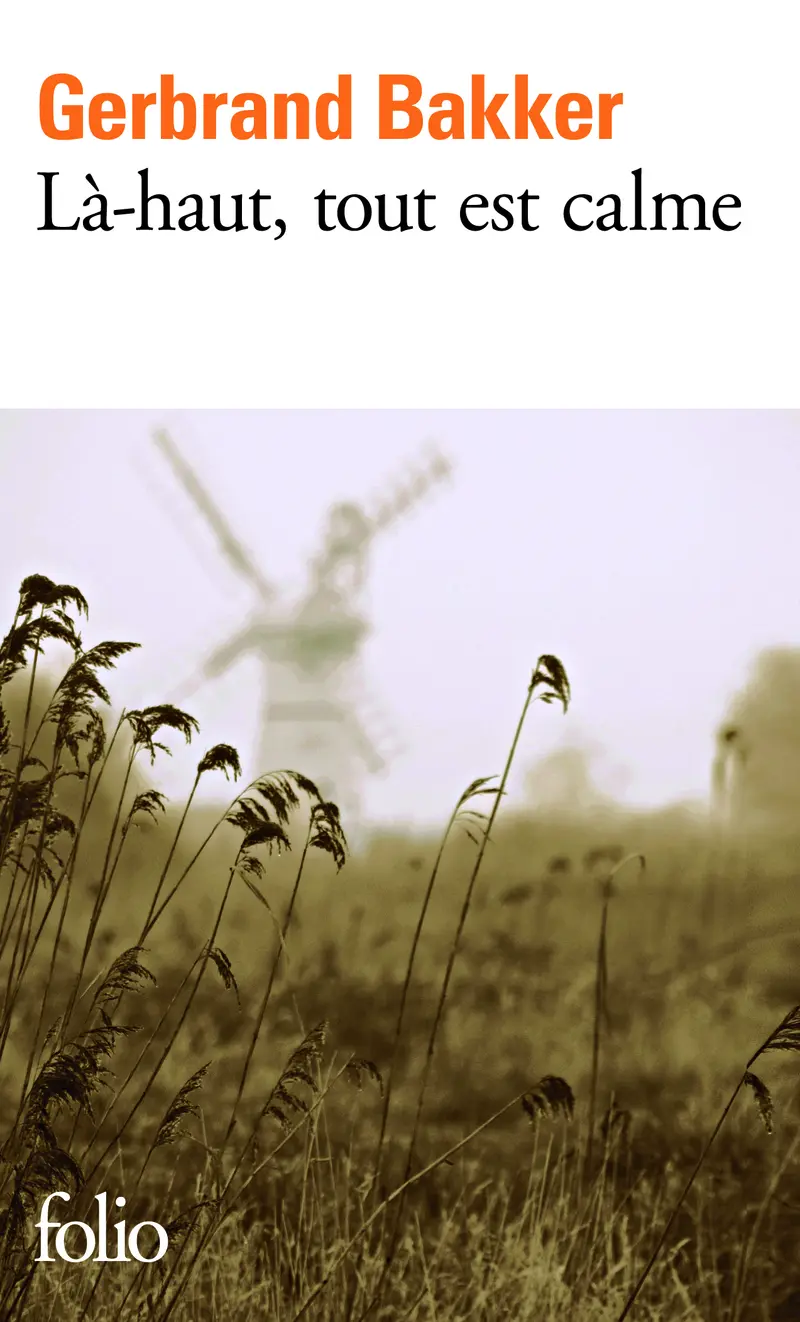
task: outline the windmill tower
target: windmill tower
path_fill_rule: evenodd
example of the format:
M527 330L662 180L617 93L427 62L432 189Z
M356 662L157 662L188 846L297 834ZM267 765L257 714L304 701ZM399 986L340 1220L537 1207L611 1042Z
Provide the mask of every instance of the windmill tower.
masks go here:
M436 452L369 507L342 502L330 508L319 550L309 563L304 593L288 608L280 608L278 588L262 574L184 457L164 430L153 437L176 477L210 527L229 566L252 587L255 599L250 617L235 634L215 648L180 694L181 701L199 686L222 675L247 654L256 654L261 665L261 707L255 742L254 775L282 769L298 770L316 782L323 795L336 800L346 828L359 822L363 777L382 771L392 753L388 723L376 706L365 703L360 652L370 630L361 602L372 541L406 515L451 471L449 462Z

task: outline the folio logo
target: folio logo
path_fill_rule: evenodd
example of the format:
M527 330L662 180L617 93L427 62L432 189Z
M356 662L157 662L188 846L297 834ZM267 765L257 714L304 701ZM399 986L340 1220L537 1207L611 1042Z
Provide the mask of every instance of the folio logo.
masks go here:
M116 1222L113 1227L116 1232L116 1256L108 1256L108 1230L107 1193L100 1193L94 1198L98 1208L97 1233L86 1223L79 1221L63 1223L48 1221L51 1200L55 1198L69 1202L69 1193L60 1191L49 1195L45 1200L36 1227L40 1232L40 1253L35 1262L54 1262L49 1252L49 1231L56 1230L54 1247L57 1258L65 1262L81 1263L91 1259L95 1262L128 1262L134 1259L141 1263L155 1262L163 1257L168 1247L168 1234L160 1224L150 1221L138 1223L127 1234L125 1221ZM139 1247L139 1233L148 1226L154 1231L158 1240L158 1250L150 1257L144 1256ZM66 1240L70 1230L75 1236L79 1231L85 1242L84 1251L76 1256L68 1251ZM126 1201L124 1197L118 1197L114 1200L117 1207L123 1207Z

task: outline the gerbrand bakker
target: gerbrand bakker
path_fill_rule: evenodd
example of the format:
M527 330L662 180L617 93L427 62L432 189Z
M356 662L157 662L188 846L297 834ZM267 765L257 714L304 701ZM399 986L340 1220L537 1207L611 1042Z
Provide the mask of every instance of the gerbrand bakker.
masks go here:
M75 140L89 136L99 140L160 138L169 140L214 139L225 133L236 139L351 139L353 115L353 80L350 74L338 74L336 89L312 96L300 91L265 94L257 91L192 93L176 89L174 74L160 74L158 90L134 91L125 95L104 89L87 96L81 79L70 72L50 74L41 84L39 115L42 131L53 140ZM427 92L415 74L378 74L376 132L379 139L410 140L425 134L434 140L494 139L581 140L593 134L600 139L613 138L613 111L623 103L622 92L591 95L574 90L560 94L532 89L528 74L514 74L505 90L488 86L485 74L472 74L467 90Z

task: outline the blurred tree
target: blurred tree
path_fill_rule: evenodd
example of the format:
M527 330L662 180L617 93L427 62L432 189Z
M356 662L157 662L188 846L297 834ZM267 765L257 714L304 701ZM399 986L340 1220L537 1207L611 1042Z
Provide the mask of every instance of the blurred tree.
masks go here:
M528 769L525 776L525 796L536 809L579 814L614 807L614 799L598 787L591 765L599 751L592 747L571 744L553 750Z

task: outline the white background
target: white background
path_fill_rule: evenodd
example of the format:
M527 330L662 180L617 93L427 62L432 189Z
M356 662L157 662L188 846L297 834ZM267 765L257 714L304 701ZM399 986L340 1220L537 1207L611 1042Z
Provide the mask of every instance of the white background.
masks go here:
M4 20L2 98L2 404L24 407L231 407L784 406L796 403L798 171L796 167L798 4L789 0L758 6L723 0L575 0L571 3L302 3L60 3L16 4ZM165 71L191 91L332 91L338 72L354 75L354 139L346 142L48 141L38 126L38 92L46 74L77 73L87 92L150 90ZM497 90L510 90L515 72L528 73L532 90L625 93L612 141L379 142L376 127L377 73L414 72L427 92L468 91L470 73L482 71ZM178 198L186 192L270 192L289 228L280 243L257 233L36 233L43 209L40 171L59 170L71 207L87 195L87 170L118 207L132 203L145 164L154 183ZM742 197L742 226L736 233L571 233L560 220L562 203L573 192L628 194L636 167L644 169L645 193L702 191L710 201L730 191ZM312 196L322 188L338 192L436 192L438 228L433 234L319 233ZM469 234L457 222L458 203L468 192L519 192L526 188L541 195L541 231Z

